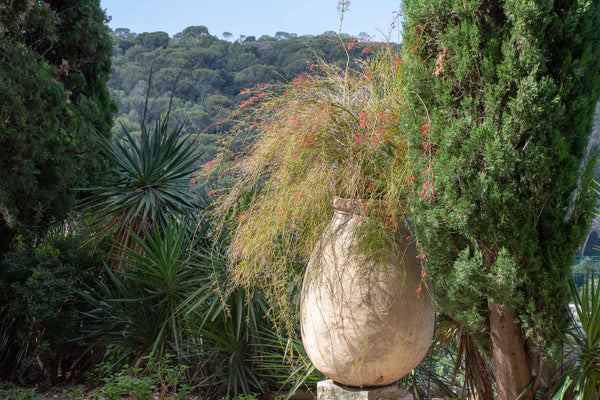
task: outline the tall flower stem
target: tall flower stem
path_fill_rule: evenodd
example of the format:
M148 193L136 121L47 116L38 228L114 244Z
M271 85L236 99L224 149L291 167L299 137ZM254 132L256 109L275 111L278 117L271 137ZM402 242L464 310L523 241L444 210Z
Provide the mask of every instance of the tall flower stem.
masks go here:
M338 37L346 55L346 59L344 79L343 96L344 100L346 100L346 96L348 75L350 58L348 50L343 40L342 35L342 31L344 15L348 9L350 4L350 0L340 0L338 3L338 10L340 14L340 22L338 32Z

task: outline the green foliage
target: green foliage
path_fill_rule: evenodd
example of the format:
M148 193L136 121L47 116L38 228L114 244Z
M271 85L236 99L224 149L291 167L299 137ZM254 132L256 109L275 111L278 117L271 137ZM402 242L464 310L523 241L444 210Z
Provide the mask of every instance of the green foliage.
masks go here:
M123 369L124 366L133 358L134 354L131 349L118 344L108 344L103 353L102 360L96 364L92 370L86 372L86 381L90 384L100 383L102 381L106 378L116 374Z
M249 394L255 391L265 391L260 373L253 358L260 350L256 337L262 326L269 322L265 318L268 308L261 293L257 291L249 292L236 286L229 276L231 267L226 252L225 239L198 251L195 255L201 270L196 282L197 290L190 294L182 305L189 318L189 330L195 340L189 342L191 352L197 354L207 372L200 380L199 385L205 388L209 396L214 397L224 393L228 395Z
M573 280L569 281L569 287L575 310L569 330L565 333L558 332L567 349L565 360L567 367L567 372L563 378L562 387L557 390L553 400L562 400L567 393L573 393L573 398L579 400L588 400L597 399L600 394L600 285L594 275L588 274L583 285L580 294Z
M12 237L19 231L41 231L54 216L65 216L69 207L73 202L73 197L69 192L69 186L78 181L76 176L77 168L71 156L77 148L61 137L64 133L61 121L68 118L67 94L63 85L53 79L53 68L42 60L40 56L22 44L0 41L0 80L3 84L0 90L0 113L2 117L0 124L0 137L4 150L0 159L0 206L2 210L0 229L3 233L0 247L5 251Z
M151 371L156 377L157 385L160 391L160 397L162 398L169 394L175 394L174 399L192 399L191 393L193 388L185 383L186 371L190 368L186 365L183 365L172 360L172 356L166 355L158 359L153 355L151 355L146 366L146 371Z
M149 113L150 122L166 111L153 106L153 99L168 98L178 75L172 114L178 116L176 123L186 133L206 132L209 143L198 146L204 153L200 161L205 162L214 158L220 140L218 136L229 130L220 120L235 110L243 99L237 96L242 89L260 84L290 81L298 74L307 71L309 65L319 57L334 63L345 63L346 55L338 41L325 34L314 37L300 37L280 31L276 38L264 36L256 40L240 40L233 42L221 40L210 34L205 26L190 26L170 39L160 32L137 34L125 29L117 29L112 35L114 43L113 71L109 83L111 93L119 105L117 120L123 122L127 127L138 125L142 118L146 84L151 63L155 72L152 85ZM356 46L350 52L352 66L357 67L353 60L366 58L361 46ZM149 38L160 36L162 43L158 44L147 43ZM119 126L115 123L114 134L119 135Z
M229 275L231 266L226 253L226 242L223 236L215 246L209 236L212 229L207 223L201 223L194 232L195 240L184 226L169 226L163 230L154 229L154 234L136 238L142 250L142 256L130 251L122 272L107 271L108 281L98 283L80 294L90 303L84 328L88 335L85 340L100 347L108 345L104 361L96 367L95 377L111 376L125 363L129 365L143 365L146 355L153 354L157 357L174 355L176 362L194 366L185 372L190 381L202 388L212 397L284 388L292 393L307 380L314 380L311 367L298 341L285 342L273 330L273 320L267 317L269 310L262 294L257 291L249 292L236 286Z
M159 315L160 323L157 327L158 335L152 344L151 351L158 356L164 354L166 341L171 340L176 349L181 353L183 334L183 312L180 306L186 296L197 284L195 277L195 262L190 258L188 246L191 242L186 226L180 227L170 224L160 229L155 225L154 238L147 232L144 239L136 237L137 242L143 251L141 255L132 251L128 253L129 258L128 262L132 271L124 272L124 280L143 289L143 297L131 299L129 301L155 304L154 311Z
M0 387L0 398L4 400L45 400L46 398L37 393L37 388L23 388L9 385L5 387Z
M566 328L564 309L568 301L567 280L571 257L589 225L595 197L590 186L595 154L593 149L585 162L587 137L590 132L594 107L600 93L600 48L595 27L600 24L599 1L583 2L512 1L438 2L407 0L405 4L406 23L404 64L407 70L413 117L402 121L410 132L414 171L422 196L415 196L414 221L417 234L427 256L427 273L431 277L437 304L445 315L458 322L482 343L488 340L488 302L503 304L516 311L523 334L544 357L557 354L560 344L553 333L555 327Z
M75 198L70 189L76 186L84 187L97 182L99 172L107 166L93 137L97 136L108 137L110 133L113 105L105 85L110 71L111 42L104 24L105 18L97 0L31 2L18 0L0 7L0 23L2 27L0 39L0 137L4 150L0 160L0 188L1 230L0 252L5 252L12 239L17 233L39 237L53 220L61 220L73 205Z
M89 318L86 329L96 343L119 344L123 349L122 354L126 355L135 354L137 359L152 353L159 357L172 349L179 356L184 355L183 339L187 334L184 330L184 311L180 306L190 293L197 289L197 263L189 257L191 232L184 226L178 226L172 222L160 229L156 226L152 235L146 232L143 238L133 234L136 247L142 250L140 254L132 250L125 251L124 270L116 273L106 269L110 281L97 283L96 287L90 287L88 291L80 293L90 305L92 310L86 314Z
M105 379L105 385L97 391L97 396L102 399L111 400L119 400L125 395L137 400L149 400L153 399L153 391L157 383L154 376L139 376L142 370L125 365L121 371L109 378Z
M54 382L68 374L75 378L86 366L85 347L69 341L79 336L79 329L82 319L79 313L82 303L74 291L94 281L101 274L104 252L83 243L86 238L85 231L66 234L58 230L47 237L36 247L24 246L8 253L0 262L0 339L0 375L9 378L17 378L22 382L40 381L47 380ZM76 225L72 224L67 229L76 230Z
M192 395L193 388L185 383L186 370L190 367L179 363L174 363L169 354L158 358L152 354L145 358L146 363L145 368L136 368L124 364L119 371L102 379L105 383L92 394L93 398L108 400L118 400L125 396L135 399L143 400L155 399L157 394L160 399L169 398L177 400L187 400L198 398Z
M142 126L141 137L137 138L125 130L123 140L116 139L112 142L104 140L105 150L115 166L110 185L91 188L86 191L91 194L84 204L97 216L96 224L104 235L115 232L115 243L122 249L139 249L135 235L143 235L144 230L149 231L154 223L159 228L165 228L171 222L194 209L193 193L190 189L190 179L195 168L196 151L189 137L180 138L181 129L177 127L171 130L167 130L167 118L156 121L153 129Z
M274 329L264 326L256 339L259 344L253 357L256 368L259 370L261 378L283 395L285 399L292 397L297 390L301 388L315 389L317 382L326 379L314 366L307 355L301 340L293 337L284 338Z
M257 395L256 393L253 393L249 394L241 394L231 397L224 397L220 399L222 400L229 400L227 399L236 400L257 400Z

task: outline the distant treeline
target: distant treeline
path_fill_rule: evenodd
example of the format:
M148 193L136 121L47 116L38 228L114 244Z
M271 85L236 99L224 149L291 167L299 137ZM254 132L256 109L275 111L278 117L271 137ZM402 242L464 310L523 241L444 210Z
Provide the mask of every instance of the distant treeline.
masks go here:
M371 45L367 34L361 34L357 39L344 34L340 37L332 31L316 36L299 36L285 32L279 32L272 36L242 36L236 40L232 40L232 34L224 32L221 39L213 35L203 26L191 26L171 38L166 32L158 32L135 34L128 29L120 28L111 33L113 40L113 70L108 84L111 94L119 108L114 127L115 134L124 127L130 132L139 132L151 70L152 76L147 118L152 120L167 112L173 88L175 88L171 111L171 122L183 125L183 133L198 133L198 144L204 151L204 158L208 159L214 154L217 135L227 129L227 124L215 124L217 120L222 119L243 100L238 94L245 88L264 83L274 83L293 79L298 74L308 71L311 64L319 57L344 67L347 60L347 50L352 66L357 59L366 57Z

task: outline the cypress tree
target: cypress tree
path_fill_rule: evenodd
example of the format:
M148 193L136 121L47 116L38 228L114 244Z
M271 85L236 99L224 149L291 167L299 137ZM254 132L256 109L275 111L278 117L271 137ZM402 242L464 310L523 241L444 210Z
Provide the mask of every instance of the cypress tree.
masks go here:
M112 117L115 107L109 96L106 84L109 77L112 46L104 13L100 8L99 0L54 0L45 2L37 1L16 0L0 4L0 141L2 148L0 155L0 254L5 252L16 234L41 235L50 222L63 219L74 204L75 198L72 188L98 184L100 173L106 170L108 165L105 157L101 154L99 136L109 137L112 125Z
M419 242L427 255L426 268L440 312L460 324L492 359L498 399L513 400L524 390L526 399L532 399L544 366L558 350L556 330L566 329L569 263L590 222L595 197L590 188L596 152L585 151L594 109L600 93L600 1L542 0L405 0L404 64L410 76L409 83L415 117L406 121L413 149L414 171L418 184L413 221Z

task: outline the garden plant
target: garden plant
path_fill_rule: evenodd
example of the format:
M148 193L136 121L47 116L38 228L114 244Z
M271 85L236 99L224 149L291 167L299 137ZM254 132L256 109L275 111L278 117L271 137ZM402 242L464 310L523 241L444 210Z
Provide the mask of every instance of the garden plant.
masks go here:
M368 259L378 261L400 250L397 238L416 246L420 283L412 292L434 296L438 314L433 348L423 362L401 380L419 398L592 400L599 397L600 295L597 279L582 272L592 262L581 255L574 282L569 283L569 265L588 228L596 198L592 185L597 152L588 142L594 108L600 95L600 0L473 0L404 0L402 45L371 43L365 34L357 39L333 31L309 38L278 31L274 36L217 39L203 26L191 26L171 38L164 31L136 34L123 27L112 32L98 0L34 1L16 0L0 5L0 323L0 379L0 399L77 398L213 398L256 399L259 392L285 398L323 378L307 358L297 318L302 277L331 219L334 197L351 199L357 213L357 249ZM67 381L87 384L61 389L53 386ZM338 1L342 21L350 1ZM114 98L120 107L113 128ZM112 38L114 67L109 79ZM77 199L83 200L77 213L72 211ZM566 305L573 301L574 321Z
M542 378L560 353L561 343L554 329L565 330L568 324L568 270L577 247L583 240L590 223L596 197L591 185L596 157L595 149L586 150L594 109L600 93L600 43L597 39L597 28L600 24L600 1L581 2L517 1L432 2L423 0L405 0L405 44L404 64L412 113L429 118L403 120L416 122L408 126L417 183L427 196L415 197L413 219L416 235L426 254L426 268L440 312L469 334L483 354L490 354L498 400L532 399L542 383ZM494 392L486 391L486 399L494 398Z
M365 51L374 52L373 57L359 64L358 70L346 69L321 61L311 65L308 72L297 76L292 82L280 85L260 86L246 90L233 138L214 162L206 166L206 175L234 177L229 188L210 192L215 199L215 215L233 232L229 251L234 262L232 271L237 282L248 287L261 287L276 310L289 321L290 309L294 304L286 294L289 289L289 281L298 283L304 266L323 234L333 212L332 203L334 196L359 200L364 217L358 246L370 257L383 257L396 246L395 240L407 215L409 198L414 178L408 168L408 138L397 122L405 116L402 61L392 45L376 50L368 45Z

